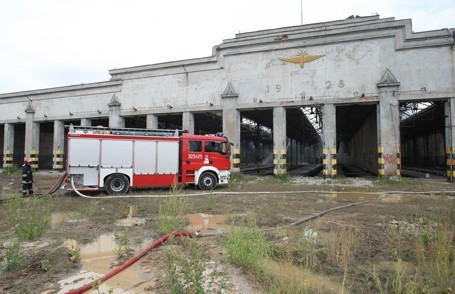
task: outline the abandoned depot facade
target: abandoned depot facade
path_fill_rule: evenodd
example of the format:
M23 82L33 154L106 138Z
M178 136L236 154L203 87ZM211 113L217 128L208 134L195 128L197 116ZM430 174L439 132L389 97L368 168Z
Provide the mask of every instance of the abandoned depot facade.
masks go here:
M285 174L290 162L322 162L324 176L336 176L338 163L344 162L386 177L400 174L405 145L413 150L409 153L417 154L420 137L416 133L411 141L403 142L400 113L400 107L426 101L442 107L443 115L438 118L441 122L430 131L437 150L432 153L444 164L445 174L452 179L455 156L455 60L453 28L413 33L410 19L400 20L370 16L327 22L242 33L213 47L212 55L207 57L109 70L112 79L101 82L11 93L0 94L0 150L3 155L2 168L21 164L24 156L31 157L35 168L64 169L66 125L72 124L85 126L167 128L179 127L190 132L206 133L222 131L232 143L233 170L238 172L244 158L248 161L251 156L241 156L251 151L247 140L251 139L253 147L270 138L270 145L264 143L261 148L270 148L270 162L276 174ZM317 123L311 123L313 113Z

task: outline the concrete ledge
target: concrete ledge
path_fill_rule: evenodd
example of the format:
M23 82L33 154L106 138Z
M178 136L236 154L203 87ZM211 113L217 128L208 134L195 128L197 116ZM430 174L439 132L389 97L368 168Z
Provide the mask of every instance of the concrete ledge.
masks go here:
M121 86L123 82L115 81L108 81L106 82L101 82L85 84L75 85L42 89L9 93L4 94L0 94L0 103L5 102L12 102L10 101L3 101L12 98L23 98L24 101L28 101L28 96L45 96L44 99L50 99L49 94L60 94L57 96L61 97L65 92L67 96L70 91L73 97L75 91L83 91L90 92L84 94L94 94L93 89L103 89Z

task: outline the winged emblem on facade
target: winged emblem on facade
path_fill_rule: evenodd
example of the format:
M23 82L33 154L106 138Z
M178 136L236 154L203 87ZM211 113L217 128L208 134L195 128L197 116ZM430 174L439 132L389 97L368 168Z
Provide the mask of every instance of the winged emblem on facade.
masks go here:
M284 58L280 58L280 60L287 62L295 63L300 65L301 68L304 68L305 63L307 63L313 61L322 57L326 55L309 55L309 54L305 52L300 52L297 57Z

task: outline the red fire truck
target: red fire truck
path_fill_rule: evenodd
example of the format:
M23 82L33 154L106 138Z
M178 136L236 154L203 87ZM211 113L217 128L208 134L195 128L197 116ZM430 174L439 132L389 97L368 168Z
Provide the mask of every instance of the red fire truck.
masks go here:
M227 138L219 133L215 135L193 135L175 130L113 129L102 127L86 127L70 126L67 148L67 179L74 182L74 188L80 191L99 190L105 190L111 194L118 194L125 193L129 188L156 187L170 186L176 184L193 184L204 190L214 189L218 185L229 183L231 165L230 156L230 146Z

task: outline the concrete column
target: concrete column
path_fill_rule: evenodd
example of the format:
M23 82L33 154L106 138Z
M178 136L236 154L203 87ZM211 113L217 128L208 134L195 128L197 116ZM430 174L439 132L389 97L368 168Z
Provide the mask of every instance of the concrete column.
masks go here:
M9 167L13 167L14 144L14 125L9 123L5 123L4 128L4 137L3 158L3 167L5 168Z
M121 104L118 99L116 94L114 94L111 100L108 104L109 108L109 128L124 128L125 126L125 122L124 118L120 116Z
M400 84L388 69L377 86L379 91L378 124L378 161L379 169L378 174L381 176L400 176L401 172L400 132L399 105L398 99L399 95L398 88Z
M240 94L236 93L231 83L229 83L226 88L224 92L221 96L223 103L223 133L229 140L233 144L232 149L233 158L232 163L232 172L240 172L240 129L241 117L240 113L237 109L237 99Z
M283 107L275 107L273 110L273 150L274 158L273 162L274 166L274 175L279 175L286 174L286 113L286 109Z
M182 119L182 126L183 130L187 130L190 134L194 134L195 129L194 124L194 114L190 112L183 112Z
M455 97L453 97L444 103L445 117L445 142L446 150L447 172L447 179L449 182L453 182L455 178Z
M146 117L146 128L149 129L157 129L159 128L158 123L158 116L154 114L148 114Z
M87 126L92 126L92 121L91 119L83 118L82 117L80 124L80 126L89 127ZM54 126L55 128L55 125Z
M337 175L337 160L336 137L336 108L334 104L327 104L323 106L323 156L322 154L323 162L323 175L325 176L332 177Z
M40 127L39 123L34 122L34 116L35 112L30 103L26 110L26 115L25 138L25 157L30 157L31 167L34 169L38 169L39 165L39 145Z
M53 169L56 170L63 170L64 168L64 141L65 137L64 132L64 122L62 121L57 120L55 121L54 122L54 126L53 147Z

